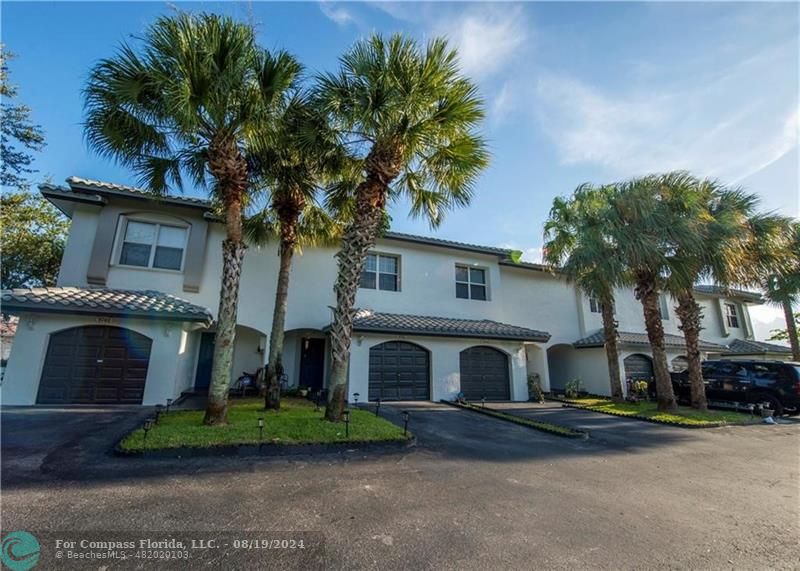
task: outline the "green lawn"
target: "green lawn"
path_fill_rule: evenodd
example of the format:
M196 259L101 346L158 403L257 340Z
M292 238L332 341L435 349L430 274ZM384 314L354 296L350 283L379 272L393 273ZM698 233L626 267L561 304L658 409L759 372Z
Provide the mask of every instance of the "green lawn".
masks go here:
M607 399L592 397L565 400L570 403L589 410L622 416L638 416L661 422L676 423L689 426L716 426L730 424L747 424L752 422L750 415L737 412L725 411L715 411L701 412L689 407L679 406L678 411L669 413L657 411L657 406L655 402L647 402L643 401L636 403L631 402L615 403Z
M324 410L316 412L313 404L304 399L286 398L282 399L280 412L263 411L263 399L233 400L229 410L229 425L222 427L209 427L202 424L204 411L177 411L161 416L159 424L151 429L147 437L147 449L163 448L227 446L245 444L259 444L258 418L264 417L263 444L312 444L346 442L378 442L407 440L402 428L365 410L352 410L350 416L349 439L345 435L345 424L323 421ZM144 432L140 427L125 437L120 444L121 450L133 452L143 450Z

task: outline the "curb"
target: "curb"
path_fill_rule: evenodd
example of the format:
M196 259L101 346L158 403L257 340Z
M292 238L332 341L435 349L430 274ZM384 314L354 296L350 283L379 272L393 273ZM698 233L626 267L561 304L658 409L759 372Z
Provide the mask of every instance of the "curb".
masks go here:
M230 457L287 456L341 453L358 451L379 452L395 452L415 447L417 443L416 437L412 437L405 441L352 441L328 443L304 444L277 444L267 443L259 445L251 444L199 447L154 448L143 451L130 451L120 448L121 438L111 450L115 456L131 458L186 458L209 457Z
M482 414L496 419L501 420L550 434L566 438L579 439L588 439L590 435L588 431L576 429L562 425L557 425L554 423L539 421L534 420L489 408L484 408L473 406L468 406L445 400L441 400L440 402L462 410L466 410ZM547 424L560 427L574 432L574 434L566 434L560 431L548 428ZM531 423L531 422L541 423L540 427Z

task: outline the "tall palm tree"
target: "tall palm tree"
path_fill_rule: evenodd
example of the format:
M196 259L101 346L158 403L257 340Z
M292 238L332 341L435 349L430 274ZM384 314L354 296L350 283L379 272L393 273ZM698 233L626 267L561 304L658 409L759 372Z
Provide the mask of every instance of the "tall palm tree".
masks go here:
M800 303L800 224L796 222L791 223L787 222L783 225L785 238L782 244L773 243L765 239L758 247L760 258L765 252L784 257L783 261L774 262L767 264L772 267L763 280L766 300L781 307L784 313L793 361L800 362L800 340L798 336L798 331L793 312L793 307Z
M573 282L587 295L594 298L600 304L611 394L613 399L619 401L623 400L623 389L620 375L617 324L615 317L614 287L626 283L625 267L607 233L607 219L614 189L610 187L597 187L587 183L579 186L569 199L559 197L555 199L545 226L544 260L557 271L566 276L567 280Z
M427 217L432 226L437 226L448 208L465 205L470 201L477 176L488 163L488 152L477 130L484 116L484 105L473 82L460 74L456 52L448 48L445 39L434 39L423 49L414 41L396 34L388 39L376 35L356 43L341 59L339 72L318 76L315 89L316 103L355 154L361 179L352 191L354 199L353 217L345 232L341 249L338 254L338 274L334 289L337 300L331 328L332 361L326 419L338 422L344 409L355 298L366 254L375 242L388 200L403 194L411 201L411 215Z
M711 281L722 287L737 285L745 286L757 284L759 274L749 255L751 239L769 229L771 217L756 214L758 198L741 190L728 188L716 181L707 179L701 180L684 173L679 177L682 184L673 186L674 191L668 195L670 202L663 205L671 216L684 220L683 227L692 228L693 232L675 236L677 241L669 258L669 269L665 286L677 301L676 311L685 340L688 378L690 382L692 407L702 410L707 410L707 402L702 374L699 341L702 319L702 311L694 296L694 285L701 281Z
M347 157L335 136L331 136L323 117L316 113L300 95L293 97L275 122L271 136L262 139L262 144L254 146L251 157L254 172L270 191L269 206L246 222L246 231L251 242L261 245L278 240L280 260L265 382L265 409L280 409L280 393L279 378L283 371L282 356L291 267L294 254L302 246L334 245L341 237L341 223L316 204L318 189L334 174L341 170Z
M147 30L139 50L123 42L115 56L100 61L91 71L85 90L86 139L93 150L135 170L142 185L157 193L166 193L172 185L182 190L184 176L197 185L210 188L223 209L226 227L214 361L204 423L214 425L227 423L227 403L237 313L239 282L245 249L242 228L242 214L252 187L246 155L247 146L270 124L274 112L294 84L301 67L293 57L283 52L273 55L257 47L253 28L225 16L180 14L173 17L161 17Z
M687 243L693 240L695 248L699 248L700 236L696 228L697 222L694 218L677 216L667 205L672 204L672 194L684 193L692 178L685 173L678 172L642 177L616 184L616 191L613 198L613 215L609 217L608 230L613 237L613 242L630 273L635 295L642 305L646 331L651 348L657 396L657 404L660 411L675 410L677 406L669 372L660 307L660 297L666 288L666 277L670 271L670 257L681 237Z

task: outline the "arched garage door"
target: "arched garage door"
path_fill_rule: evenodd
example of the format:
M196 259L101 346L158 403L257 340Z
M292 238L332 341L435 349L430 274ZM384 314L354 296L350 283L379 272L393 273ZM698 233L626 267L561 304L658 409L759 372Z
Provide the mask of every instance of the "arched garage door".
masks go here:
M489 347L476 346L462 351L460 355L460 368L461 390L467 400L479 400L483 398L490 400L510 400L510 390L508 358L502 351Z
M638 380L644 380L648 381L654 378L653 368L651 359L644 355L638 354L634 354L624 358L625 379Z
M390 341L370 348L369 367L369 400L375 400L379 397L383 400L430 400L429 352L421 347L410 343L398 341Z
M151 339L128 329L104 326L86 326L65 330L51 335L37 397L37 404L142 404L151 346Z

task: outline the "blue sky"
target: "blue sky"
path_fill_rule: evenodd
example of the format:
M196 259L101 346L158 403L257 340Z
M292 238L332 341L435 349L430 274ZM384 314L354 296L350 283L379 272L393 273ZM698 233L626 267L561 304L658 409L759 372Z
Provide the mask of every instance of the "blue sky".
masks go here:
M554 195L567 194L583 181L608 182L647 172L681 168L743 186L761 196L765 208L798 216L798 90L800 5L796 3L435 3L366 3L344 2L302 3L177 3L181 9L225 12L256 24L263 47L288 49L312 71L335 69L338 55L370 32L403 32L422 39L444 34L459 49L463 71L478 81L489 112L484 128L493 154L492 164L481 178L472 207L451 213L436 234L445 238L519 248L535 261L540 253L542 227ZM12 80L20 87L20 100L31 106L47 137L48 147L35 159L40 178L51 177L56 183L72 175L134 184L134 174L90 153L83 142L81 89L91 64L111 54L120 42L141 33L156 16L170 11L175 4L114 2L60 3L2 2L2 40L19 58L12 62ZM431 234L425 223L407 219L407 204L392 205L395 230ZM774 315L764 311L762 328L772 326Z

